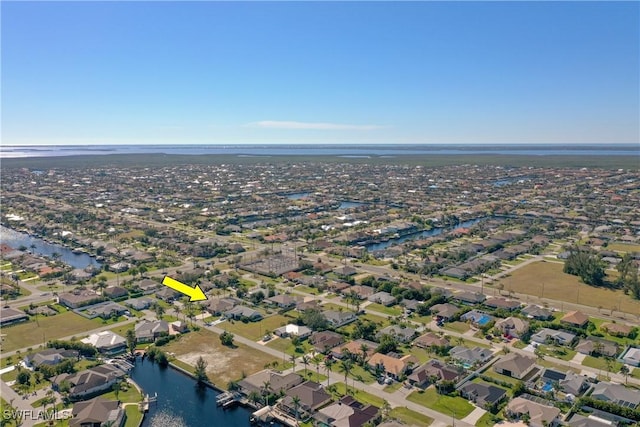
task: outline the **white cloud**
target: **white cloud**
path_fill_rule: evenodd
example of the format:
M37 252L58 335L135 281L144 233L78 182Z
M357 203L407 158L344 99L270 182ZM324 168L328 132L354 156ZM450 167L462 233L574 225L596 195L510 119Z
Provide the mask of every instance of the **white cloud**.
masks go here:
M292 129L315 130L374 130L384 128L384 126L374 125L364 125L342 124L334 123L312 122L282 121L259 121L250 123L244 126L271 129Z

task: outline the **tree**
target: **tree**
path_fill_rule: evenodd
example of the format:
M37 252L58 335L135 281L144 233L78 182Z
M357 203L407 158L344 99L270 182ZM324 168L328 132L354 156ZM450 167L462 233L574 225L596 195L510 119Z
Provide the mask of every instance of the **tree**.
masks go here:
M324 330L328 328L328 322L325 317L319 309L311 309L305 310L300 318L303 324L315 331L319 331Z
M351 359L344 359L346 360L341 360L339 368L340 372L344 373L345 377L345 390L348 395L348 385L347 378L348 376L351 372L353 368L353 363Z
M305 376L307 376L307 367L309 363L309 358L307 355L303 355L301 358L302 364L303 362L305 372Z
M630 370L627 365L623 364L620 369L620 374L622 374L625 378L625 383L626 385L628 378L629 373L630 375Z
M265 401L265 405L268 406L269 404L269 395L271 391L271 385L269 381L265 381L263 384L262 389L262 394L264 397Z
M367 355L369 350L369 348L367 344L363 343L360 347L361 354L360 361L362 366L364 366L366 362Z
M229 347L233 347L233 345L234 335L226 331L224 331L220 336L221 343L226 346Z
M296 363L296 358L295 354L290 356L290 361L291 361L293 365L292 368L292 372L295 373Z
M292 401L294 406L296 425L300 424L299 423L299 416L300 398L299 396L295 395L292 399Z
M135 352L137 342L135 334L134 329L128 329L126 333L127 348L131 352L129 353L133 356Z
M198 385L202 385L209 380L206 371L206 369L208 365L206 361L200 356L197 360L195 366L195 375Z
M121 385L120 382L116 381L112 386L112 389L116 398L117 401L119 394L119 393L121 389Z
M249 401L250 401L255 404L256 404L260 401L261 397L259 393L255 390L253 390L249 393L248 397Z
M324 363L327 374L327 387L329 386L330 380L330 374L332 365L335 363L334 359L330 358L331 359L326 359Z
M582 250L574 247L570 249L569 254L564 265L563 271L568 274L579 276L584 283L589 285L600 286L604 284L605 272L605 265L598 255L592 251Z
M154 308L157 318L161 320L163 315L165 312L165 310L163 306L158 303L156 303Z
M376 351L380 353L385 354L397 351L398 341L392 336L384 333L380 339L379 345Z

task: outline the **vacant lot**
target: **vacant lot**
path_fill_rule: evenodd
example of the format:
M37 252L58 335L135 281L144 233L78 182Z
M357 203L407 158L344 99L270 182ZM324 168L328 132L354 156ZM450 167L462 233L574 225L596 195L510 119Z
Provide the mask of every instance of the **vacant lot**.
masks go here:
M227 331L244 337L256 341L260 340L267 332L273 332L274 330L291 322L293 319L280 315L275 315L265 318L258 322L249 322L245 323L237 320L223 322L219 326Z
M556 300L582 304L594 307L601 307L608 310L613 309L622 311L636 315L640 315L640 301L632 299L621 291L591 286L583 284L578 277L563 273L563 264L542 261L529 264L513 272L510 276L500 280L504 286L504 290Z
M438 394L434 388L431 387L423 392L419 391L412 392L407 398L408 400L448 415L452 415L456 418L461 419L465 417L473 411L474 407L467 400L460 397L452 397Z
M34 320L11 326L2 327L2 333L7 335L3 338L2 345L2 351L7 352L22 348L39 345L47 341L73 335L85 335L89 331L98 327L94 321L87 319L72 312L65 312L54 316L46 317L38 316L38 322Z
M265 365L275 362L282 364L282 360L273 357L240 344L235 348L224 347L220 342L219 335L206 330L202 330L184 335L161 348L166 352L175 354L178 360L193 367L200 356L207 362L207 373L211 382L222 388L226 388L229 381L240 379L243 374L249 375L264 369Z

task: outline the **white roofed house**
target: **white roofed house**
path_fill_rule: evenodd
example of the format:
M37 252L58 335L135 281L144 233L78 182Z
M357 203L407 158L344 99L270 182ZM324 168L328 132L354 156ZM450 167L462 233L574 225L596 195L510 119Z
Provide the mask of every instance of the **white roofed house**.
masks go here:
M293 324L288 324L274 330L274 334L275 334L281 337L296 337L302 339L306 338L311 335L312 331L311 329L305 326L301 326Z
M101 332L92 334L88 337L82 340L83 343L93 345L101 353L109 355L117 354L126 351L126 339L121 336L110 331L103 331Z

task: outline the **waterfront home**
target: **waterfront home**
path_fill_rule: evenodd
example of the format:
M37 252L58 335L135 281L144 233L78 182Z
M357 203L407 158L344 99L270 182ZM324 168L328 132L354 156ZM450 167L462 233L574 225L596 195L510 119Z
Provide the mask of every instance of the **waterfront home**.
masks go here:
M312 331L311 329L305 326L301 326L294 324L288 324L274 330L274 334L281 337L285 338L290 337L295 337L301 339L307 338L311 335Z
M350 311L340 311L329 310L321 312L322 313L330 325L335 328L341 327L354 321L357 319L357 315Z
M451 365L447 365L436 359L433 359L428 362L418 367L413 369L412 373L408 376L407 380L413 385L420 388L425 388L434 383L441 381L456 381L461 376L463 371L458 367Z
M509 318L497 320L495 324L495 329L500 332L500 334L508 338L518 338L528 331L529 327L529 323L522 319L515 317L507 317Z
M280 410L295 417L296 411L302 411L310 414L314 411L326 405L332 401L331 395L326 391L322 385L312 381L306 381L287 390L284 396L277 405ZM293 400L296 396L299 400L299 405L297 408Z
M500 374L519 379L523 379L528 373L532 371L535 366L535 359L516 353L510 353L504 356L493 365L493 369Z
M414 338L417 333L416 329L408 327L403 327L396 325L390 325L380 330L376 335L377 340L381 339L383 335L389 335L395 338L398 342L403 343L409 342Z
M74 350L59 349L55 349L47 349L25 356L23 360L25 366L32 368L36 368L42 365L56 365L66 359L77 359L79 355L78 351Z
M482 408L488 408L498 404L507 396L506 391L502 388L490 384L467 382L459 390L461 395Z
M119 427L123 426L126 418L125 411L118 401L111 401L98 397L87 401L74 403L71 413L71 417L69 420L69 427L98 427L108 425L112 427Z
M326 353L330 349L342 344L344 341L344 337L340 334L336 332L330 331L320 331L312 333L309 339L309 343L313 345L316 352L322 353Z
M83 343L93 345L101 353L108 355L114 355L123 352L126 348L126 339L117 334L110 331L104 331L92 334L88 337L82 340Z
M169 326L167 322L163 320L157 320L153 321L143 321L136 324L134 330L137 343L151 342L163 335L168 335L169 331Z
M412 355L407 355L397 358L387 354L375 353L367 360L367 364L374 369L382 369L387 376L397 380L407 372L412 367L418 363L418 359Z
M125 372L113 365L106 364L91 368L72 374L64 373L51 378L52 387L57 390L64 381L68 382L70 386L69 393L69 397L73 399L80 399L104 391L109 390L113 384L125 377Z
M543 328L531 336L531 341L541 344L553 343L559 345L570 346L576 338L576 335L572 333L566 331L547 328Z
M270 391L274 393L282 393L297 385L301 384L303 380L301 376L295 373L284 374L276 371L268 370L263 370L248 376L238 382L239 391L246 396L254 392L261 394L264 392L264 387L265 383L269 383Z
M589 317L585 314L579 311L570 311L564 316L560 320L560 322L576 327L585 327L589 320Z
M361 427L364 425L371 425L379 420L380 412L380 408L369 404L365 405L357 401L351 396L343 396L339 401L323 408L318 410L313 417L318 427Z
M611 402L620 406L632 409L634 409L640 406L640 394L636 389L628 388L620 384L605 382L599 382L594 387L590 396L595 399Z
M532 401L522 397L517 397L509 401L504 411L506 415L512 418L522 419L522 416L526 414L528 417L528 425L532 427L553 427L559 424L560 409Z
M0 311L0 325L5 326L16 323L26 321L30 318L23 311L12 308L3 308Z

